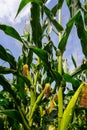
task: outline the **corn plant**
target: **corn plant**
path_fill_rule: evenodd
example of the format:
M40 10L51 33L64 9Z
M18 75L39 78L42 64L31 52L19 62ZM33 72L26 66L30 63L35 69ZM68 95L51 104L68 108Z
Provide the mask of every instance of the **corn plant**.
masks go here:
M0 85L4 88L0 92L0 130L6 129L11 130L45 130L43 129L50 130L77 130L82 129L87 130L87 100L86 102L87 96L87 82L86 84L87 76L87 64L86 60L87 52L87 44L86 46L87 38L87 28L86 30L87 22L87 3L85 0L83 5L80 0L59 0L51 10L46 5L47 0L21 0L16 16L17 17L21 11L27 4L31 3L29 24L29 30L24 32L22 37L12 26L8 25L0 24L0 28L5 34L10 36L18 40L19 44L21 43L22 49L22 53L19 57L17 61L11 53L4 47L0 45L0 59L8 63L9 63L9 67L1 65L0 68ZM69 71L69 67L67 64L63 67L64 62L63 55L66 50L67 42L73 26L76 26L78 38L80 39L81 43L82 50L85 57L85 61L79 66L73 56L71 56L72 61L75 67L75 69L71 72ZM67 6L69 10L70 14L70 18L66 25L66 27L64 30L61 20L62 14L61 16L61 11L63 7L64 1ZM51 32L58 36L58 46L53 42L53 38ZM12 80L8 80L5 76L7 74L12 74Z

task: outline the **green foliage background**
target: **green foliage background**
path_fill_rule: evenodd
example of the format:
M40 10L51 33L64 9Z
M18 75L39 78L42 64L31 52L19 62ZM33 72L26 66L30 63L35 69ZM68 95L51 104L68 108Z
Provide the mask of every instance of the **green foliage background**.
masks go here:
M81 108L79 102L81 95L82 88L87 87L87 82L86 84L87 76L87 60L86 62L87 54L87 4L86 0L84 0L84 6L80 0L58 0L58 3L50 10L46 5L47 0L21 0L17 13L16 17L27 4L31 3L31 7L30 32L26 32L22 38L19 33L11 26L2 24L0 24L0 28L5 34L10 36L18 40L22 47L22 55L20 55L17 62L11 53L7 51L7 49L0 45L0 59L8 63L9 63L9 67L4 66L0 65L0 85L4 88L0 92L0 130L6 129L7 130L45 130L43 129L50 130L80 130L78 129L87 130L87 105L84 100L83 104L85 104ZM75 68L72 72L69 71L67 63L65 67L63 67L64 62L63 55L66 50L67 41L73 26L76 26L77 32L78 37L81 43L82 50L85 57L85 61L79 67L73 56L71 57ZM70 13L71 17L70 18L66 25L66 28L64 29L59 20L56 19L60 18L60 14L63 7L65 1ZM59 41L57 46L57 48L53 42L53 38L50 34L50 30L58 36ZM13 76L12 82L5 77L5 74L12 74ZM85 90L85 96L87 93Z

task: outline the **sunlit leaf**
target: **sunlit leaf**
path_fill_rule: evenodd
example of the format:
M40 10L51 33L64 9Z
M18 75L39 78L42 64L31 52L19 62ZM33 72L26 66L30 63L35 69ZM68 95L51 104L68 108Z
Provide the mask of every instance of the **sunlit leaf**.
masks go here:
M1 110L0 113L2 113L6 115L15 120L20 121L18 122L22 123L21 117L19 112L16 110L9 109L7 110Z
M61 121L60 128L60 130L66 130L71 122L73 116L76 103L77 100L81 91L83 86L86 85L87 85L87 83L82 83L77 90L74 95L73 95L66 108L64 111ZM66 119L67 116L67 121ZM62 122L63 122L63 123L62 124Z
M80 14L79 10L76 14L75 16L74 14L74 18L73 16L66 25L66 28L61 40L59 43L58 48L62 51L60 52L64 53L66 46L68 38L74 23L75 23L76 18L80 15Z
M0 30L5 31L3 32L10 36L16 39L21 42L22 42L22 40L18 32L11 26L3 24L0 24Z
M18 10L16 16L18 15L25 6L31 2L33 2L39 4L41 3L41 0L21 0Z

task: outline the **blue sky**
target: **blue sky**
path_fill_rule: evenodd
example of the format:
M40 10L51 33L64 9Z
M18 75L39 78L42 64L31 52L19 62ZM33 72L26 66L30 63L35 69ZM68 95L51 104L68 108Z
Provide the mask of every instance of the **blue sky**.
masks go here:
M24 25L26 20L28 20L29 16L29 5L30 7L29 3L18 16L16 19L14 19L17 12L18 7L20 2L19 0L0 0L0 23L5 24L7 24L13 26L20 34L21 36L23 33ZM76 29L77 28L73 27L72 31L68 40L68 44L67 45L66 50L63 57L68 59L68 63L70 66L72 70L74 68L71 60L71 54L76 58L77 56L78 65L80 64L84 56L82 54L80 43L80 42L77 36ZM1 31L0 32L0 44L4 46L5 48L9 48L12 52L16 59L18 59L18 57L21 53L21 44L16 40L6 35ZM66 5L66 4L63 5L62 14L62 23L64 28L66 27L66 23L67 23L70 17L68 9ZM47 5L50 9L54 5L57 0L49 0ZM58 42L58 37L54 35L54 39L53 40L56 45Z

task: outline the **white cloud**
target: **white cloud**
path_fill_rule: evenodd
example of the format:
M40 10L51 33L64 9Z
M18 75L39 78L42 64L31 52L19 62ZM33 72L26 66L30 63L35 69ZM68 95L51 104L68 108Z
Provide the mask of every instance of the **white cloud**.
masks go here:
M28 16L28 15L30 11L29 9L30 5L29 3L26 7L25 5L25 7L20 13L17 17L18 18L14 19L16 15L19 5L21 0L0 0L0 24L1 22L8 23L6 22L16 23L21 22L21 21L24 16ZM49 4L51 0L48 0L46 4Z
M13 23L18 22L20 22L23 17L28 15L29 13L29 5L26 6L23 10L24 11L20 11L22 12L16 17L18 18L14 19L17 12L17 10L19 6L20 0L0 0L0 22L5 21L3 22L8 21Z

